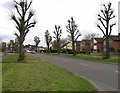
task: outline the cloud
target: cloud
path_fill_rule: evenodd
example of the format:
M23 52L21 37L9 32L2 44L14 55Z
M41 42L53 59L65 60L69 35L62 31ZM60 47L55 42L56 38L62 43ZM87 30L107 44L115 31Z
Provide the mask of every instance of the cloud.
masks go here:
M5 0L0 2L0 7L7 9L11 9L14 8L12 2L11 4L12 0Z
M28 43L34 44L34 40L33 42L34 36L39 36L41 41L40 44L41 45L45 45L44 32L47 30L49 30L51 35L53 36L53 30L55 29L54 24L61 25L61 27L63 32L62 34L62 38L67 36L69 33L66 32L66 30L65 26L68 24L67 21L72 16L74 17L76 24L77 24L82 35L84 35L88 33L100 33L102 34L100 30L99 29L95 27L96 17L99 12L101 8L101 3L109 1L111 2L116 14L116 18L115 18L117 21L117 1L119 0L91 0L93 1L89 0L33 0L32 8L35 9L35 17L37 20L38 21L36 27L31 29L31 30L27 35L25 42L25 44L30 44ZM15 28L15 23L12 22L14 21L9 20L9 16L5 9L11 10L12 9L11 2L14 0L0 0L0 9L1 13L0 18L0 32L3 38L3 40L7 41L11 39L14 39L15 37L13 34L18 31ZM114 28L113 26L113 30L112 34L116 34L118 30L116 25ZM83 36L79 37L82 38L82 37ZM18 1L20 0L16 0Z

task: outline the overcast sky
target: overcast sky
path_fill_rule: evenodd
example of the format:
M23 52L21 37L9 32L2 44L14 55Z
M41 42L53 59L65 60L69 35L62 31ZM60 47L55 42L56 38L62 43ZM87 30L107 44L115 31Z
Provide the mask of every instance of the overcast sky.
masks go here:
M75 18L74 19L82 35L78 40L81 40L85 34L92 33L99 33L102 37L102 32L96 27L97 17L97 15L102 7L101 5L104 3L112 2L112 8L114 9L116 17L115 18L113 21L114 22L115 20L117 25L113 27L112 35L117 35L118 33L118 21L117 23L118 17L118 1L120 1L120 0L33 0L32 7L35 11L35 17L37 20L38 21L36 27L31 29L29 33L27 34L26 39L24 43L26 44L31 43L29 44L34 44L34 40L33 42L34 36L39 36L41 41L39 45L46 46L44 36L44 32L48 29L53 37L54 25L56 24L61 26L62 28L62 36L63 38L67 36L69 33L66 32L66 28L65 27L67 24L67 20L70 19L71 16ZM6 41L7 42L11 39L15 39L14 33L18 31L15 28L15 23L11 20L10 19L10 12L12 9L12 8L11 4L12 0L0 0L0 36L2 37L2 41ZM18 1L20 0L16 0Z

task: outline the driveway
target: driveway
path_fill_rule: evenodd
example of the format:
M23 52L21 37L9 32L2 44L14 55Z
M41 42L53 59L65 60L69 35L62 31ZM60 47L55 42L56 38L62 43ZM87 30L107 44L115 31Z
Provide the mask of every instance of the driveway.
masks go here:
M43 60L45 60L51 63L55 64L60 67L67 69L67 70L72 72L77 75L82 76L87 79L88 79L101 91L118 91L118 66L116 65L102 63L87 61L80 60L68 58L63 57L59 56L51 56L43 54L37 54L35 55L39 57Z

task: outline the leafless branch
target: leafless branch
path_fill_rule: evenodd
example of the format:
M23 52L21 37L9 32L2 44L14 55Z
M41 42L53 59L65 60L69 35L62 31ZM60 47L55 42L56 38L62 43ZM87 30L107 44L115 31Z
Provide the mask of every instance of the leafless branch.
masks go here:
M97 24L97 27L101 30L105 37L105 34L103 30L100 26L100 25Z

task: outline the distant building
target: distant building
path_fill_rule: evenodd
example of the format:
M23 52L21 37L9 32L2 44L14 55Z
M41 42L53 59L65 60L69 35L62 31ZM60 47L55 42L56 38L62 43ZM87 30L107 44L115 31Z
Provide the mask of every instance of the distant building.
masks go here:
M69 42L65 43L65 44L61 46L61 49L67 49L72 50L72 43L70 42Z
M81 41L76 41L75 44L75 49L77 53L80 53L80 45Z
M103 52L103 38L92 38L91 41L91 52Z
M84 39L80 42L80 51L85 51L86 53L90 53L91 48L90 44L91 46L90 41L92 40L88 40Z
M35 51L36 47L35 49L35 45L33 45L27 44L29 45L25 45L24 48L26 50Z
M111 52L115 52L116 53L120 52L120 36L118 35L111 35L109 39L110 49ZM104 46L104 50L105 52L105 48L106 44L105 39L103 44Z

